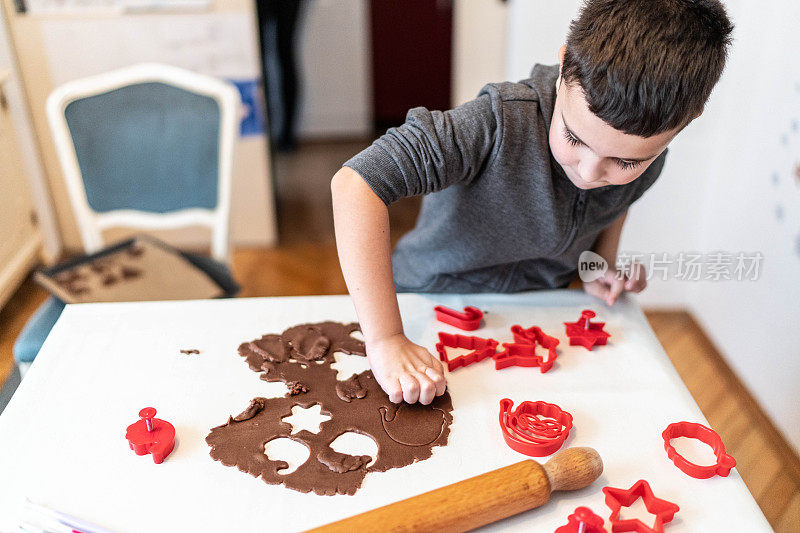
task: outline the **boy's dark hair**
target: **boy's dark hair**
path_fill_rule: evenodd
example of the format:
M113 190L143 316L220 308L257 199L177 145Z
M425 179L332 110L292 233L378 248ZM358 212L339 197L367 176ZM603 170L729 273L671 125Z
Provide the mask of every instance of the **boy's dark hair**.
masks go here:
M584 92L590 111L616 129L628 134L647 137L675 128L682 128L699 114L723 71L733 28L722 4L717 0L588 0L583 5L578 17L571 22L562 65L562 79L569 84L577 83Z

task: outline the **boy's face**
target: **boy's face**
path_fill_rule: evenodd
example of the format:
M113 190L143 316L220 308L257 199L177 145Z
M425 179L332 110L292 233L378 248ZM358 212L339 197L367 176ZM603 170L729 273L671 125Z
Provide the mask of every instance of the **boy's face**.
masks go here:
M592 113L580 87L575 84L571 86L562 81L558 87L553 118L549 133L549 143L552 154L575 186L581 189L590 189L611 185L622 185L637 179L657 156L661 154L680 129L670 130L647 138L627 134L615 129Z

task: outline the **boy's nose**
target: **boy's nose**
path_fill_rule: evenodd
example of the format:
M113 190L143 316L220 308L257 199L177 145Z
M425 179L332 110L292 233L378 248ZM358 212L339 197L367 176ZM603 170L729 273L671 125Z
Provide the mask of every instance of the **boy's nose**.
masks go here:
M578 168L580 178L587 183L592 183L601 179L603 173L597 161L586 161L582 160Z

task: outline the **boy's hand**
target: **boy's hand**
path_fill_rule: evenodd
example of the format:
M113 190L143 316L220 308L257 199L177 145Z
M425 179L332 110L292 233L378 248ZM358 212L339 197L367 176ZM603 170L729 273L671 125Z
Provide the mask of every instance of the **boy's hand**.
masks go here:
M598 279L590 282L584 283L583 288L585 292L604 300L606 304L610 306L614 304L619 296L624 291L638 293L645 289L647 285L645 268L640 262L634 262L625 271L621 270L612 271L608 270Z
M376 341L366 342L367 354L374 376L382 388L389 396L390 401L398 403L404 400L409 403L419 402L425 405L430 404L435 396L443 395L446 385L442 364L427 350L411 342L405 335L401 333Z

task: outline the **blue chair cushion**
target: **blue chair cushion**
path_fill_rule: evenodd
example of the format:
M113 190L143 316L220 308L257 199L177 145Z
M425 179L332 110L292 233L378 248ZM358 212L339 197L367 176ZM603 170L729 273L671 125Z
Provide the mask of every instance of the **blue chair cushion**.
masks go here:
M150 82L131 85L68 103L64 112L77 158L89 205L96 212L106 212L118 209L132 209L156 213L164 213L191 207L212 209L217 206L220 120L220 109L216 99L159 82Z
M34 360L45 340L61 314L65 306L63 302L57 298L51 296L33 315L28 321L14 344L14 356L16 361L29 363Z

